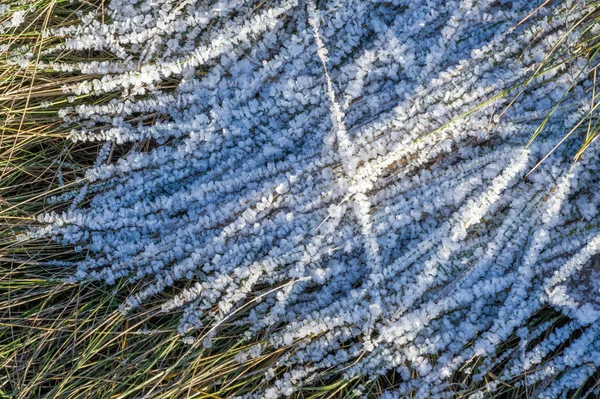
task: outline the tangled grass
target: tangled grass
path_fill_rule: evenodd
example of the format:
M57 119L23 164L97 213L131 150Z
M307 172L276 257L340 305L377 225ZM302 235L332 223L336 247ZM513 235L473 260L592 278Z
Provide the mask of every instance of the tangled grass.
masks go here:
M2 127L0 138L0 309L0 398L131 398L142 397L173 398L226 398L257 389L257 377L270 367L278 353L258 357L249 364L242 365L234 358L256 342L237 343L244 331L234 327L226 328L210 350L197 345L185 345L177 331L177 320L170 317L156 317L160 304L147 303L140 313L124 315L118 310L119 305L135 288L122 281L112 288L96 283L67 284L61 281L74 270L49 264L50 259L77 260L81 255L50 240L20 241L15 237L38 224L36 216L54 210L67 209L68 203L49 204L46 200L57 193L67 192L83 178L85 170L93 165L101 145L92 143L79 144L67 139L71 127L63 125L57 113L66 104L101 104L110 101L111 95L96 97L84 95L74 99L64 93L60 87L89 79L73 73L39 70L34 63L26 68L5 62L25 45L33 44L38 53L35 60L58 61L41 55L45 48L56 43L52 37L42 37L42 30L67 26L78 21L76 14L81 11L103 13L104 1L78 2L50 1L2 3L11 8L0 16L0 24L10 21L16 11L32 9L20 26L7 30L0 35L0 100ZM344 397L358 382L333 380L306 390L306 398ZM59 59L71 62L109 59L108 54L70 51L59 55ZM116 159L132 149L121 145L111 154ZM374 392L382 392L381 382L375 382L370 389ZM141 141L135 148L148 149L151 143Z
M11 21L16 12L33 8L23 15L24 22L0 35L0 47L5 54L0 62L0 101L2 120L0 153L0 299L0 397L35 398L180 398L225 398L259 391L264 388L262 376L280 357L285 348L267 351L249 361L239 363L238 354L266 341L268 337L259 335L244 341L245 329L233 323L223 325L211 348L204 348L200 342L186 346L177 331L178 320L158 312L163 301L160 296L144 303L138 312L123 315L117 308L138 288L124 280L111 287L98 282L65 283L60 280L75 271L58 266L49 260L77 261L82 254L49 240L19 241L17 237L36 224L39 215L68 208L69 202L48 203L47 198L79 186L86 170L93 166L102 145L91 143L75 143L67 138L72 127L62 123L57 113L67 104L107 104L116 94L98 96L83 94L75 98L62 92L62 86L90 79L76 74L36 68L38 61L57 62L54 54L50 60L43 50L56 43L57 38L43 36L42 31L77 23L77 11L94 12L102 18L105 2L101 0L92 2L40 1L34 4L18 2L7 3L10 8L0 16L0 24ZM328 398L377 397L400 382L400 376L392 372L377 379L343 379L339 373L334 372L293 393L298 398ZM586 71L596 80L598 37L593 28L598 17L595 12L581 22L589 24L589 33L574 51L588 55L591 63ZM574 157L579 158L596 138L600 130L594 111L597 105L594 85L592 110L571 136L583 137L583 143ZM569 323L569 318L550 308L545 308L530 318L530 328L545 326L545 337ZM491 371L482 381L472 382L469 374L455 373L449 380L468 388L459 390L464 398L499 378ZM518 386L520 376L512 381L499 381L500 389L489 397L528 397L530 388ZM111 60L108 53L85 51L66 51L58 56L63 61ZM132 151L149 150L154 145L150 140L116 146L110 154L111 163ZM26 67L5 62L21 50L24 44L35 49L35 62ZM570 396L579 397L596 389L597 372ZM519 348L518 337L514 336L501 345L498 358ZM553 67L551 54L546 65Z

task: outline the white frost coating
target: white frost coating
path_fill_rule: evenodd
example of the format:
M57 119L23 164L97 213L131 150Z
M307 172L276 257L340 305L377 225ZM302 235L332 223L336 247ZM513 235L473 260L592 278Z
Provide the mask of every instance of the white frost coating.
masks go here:
M577 75L586 60L572 59L532 82L505 113L505 108L518 92L495 96L527 79L584 8L568 9L572 2L553 2L516 27L538 4L530 1L418 0L238 1L112 0L105 24L92 15L84 16L81 24L46 33L69 39L47 52L69 49L103 50L115 55L111 61L40 66L92 75L88 82L63 88L69 94L120 92L121 97L103 105L69 105L60 114L73 127L72 139L133 143L151 139L155 148L147 153L136 151L110 163L111 144L104 147L98 163L86 173L85 189L62 197L75 199L69 212L41 216L45 226L31 236L48 235L63 243L77 245L91 254L77 265L76 279L94 279L112 283L123 277L144 283L122 306L128 311L183 280L189 287L162 304L164 313L184 308L179 329L189 343L198 337L208 349L220 326L231 320L248 326L250 333L270 331L270 347L255 347L236 356L240 363L278 346L296 346L265 377L269 387L257 397L281 397L334 368L348 375L374 377L394 370L402 378L386 397L445 397L460 389L446 378L458 371L482 382L490 369L507 381L528 371L527 385L558 376L551 385L536 385L539 397L557 397L582 384L596 368L599 357L600 305L593 287L573 288L599 249L597 148L589 148L581 164L569 172L575 141L565 142L528 180L523 177L589 109L586 74ZM552 320L531 328L526 326L543 306L552 306L573 319L554 329ZM582 77L531 147L523 149L529 138L576 76ZM543 361L579 329L586 331L548 364ZM516 334L520 349L497 356L498 346ZM485 385L474 397L501 386L495 382ZM76 207L87 194L89 205Z

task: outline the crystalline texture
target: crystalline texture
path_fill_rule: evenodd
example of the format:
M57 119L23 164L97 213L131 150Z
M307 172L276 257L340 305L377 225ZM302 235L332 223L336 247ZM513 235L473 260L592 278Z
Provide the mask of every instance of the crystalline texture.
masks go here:
M422 0L367 1L357 0L301 1L110 1L107 24L87 15L81 24L47 33L70 38L49 52L67 49L95 49L113 53L115 61L40 66L103 76L63 90L70 94L119 92L121 97L106 104L69 106L60 112L65 121L80 127L71 132L72 140L126 142L152 139L159 145L148 153L134 152L111 164L100 162L86 173L88 184L67 213L42 216L47 226L31 234L51 236L62 243L80 245L91 254L77 265L76 279L94 279L112 283L121 276L144 283L122 306L129 311L179 281L190 281L188 288L162 305L165 312L184 307L179 329L183 336L199 329L208 348L220 324L233 314L253 332L272 328L271 346L303 344L280 362L289 372L274 379L261 397L284 396L323 371L339 367L348 375L376 376L396 368L405 379L388 396L444 397L454 390L445 379L475 356L485 359L474 378L482 379L495 363L496 348L517 330L526 341L525 322L546 303L573 315L572 329L557 330L522 358L511 358L502 377L508 379L534 366L575 328L588 328L561 358L532 376L532 382L566 371L539 396L560 394L589 375L597 360L597 301L581 295L569 296L570 286L565 284L598 250L597 209L586 204L599 193L596 149L588 150L582 162L570 171L567 142L527 179L522 178L586 112L586 90L575 90L548 121L540 138L527 150L524 145L553 105L579 76L578 89L590 84L580 72L586 60L573 59L522 87L569 25L586 11L584 5L570 11L571 1L556 1L519 23L537 7L532 1ZM76 208L85 193L92 198L88 206ZM143 118L159 116L151 125Z

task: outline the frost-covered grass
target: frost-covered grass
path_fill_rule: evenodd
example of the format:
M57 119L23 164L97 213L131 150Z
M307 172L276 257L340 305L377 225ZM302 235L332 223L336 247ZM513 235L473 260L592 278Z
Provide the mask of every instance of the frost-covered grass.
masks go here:
M1 178L0 183L0 371L0 397L37 398L64 397L134 397L148 392L175 397L196 397L211 391L217 397L229 397L229 391L241 392L254 384L251 375L240 384L239 376L254 370L251 364L240 368L233 358L245 346L232 344L226 338L215 346L216 353L209 356L204 349L193 349L182 343L175 329L177 321L170 318L150 318L147 312L123 317L116 309L132 287L107 287L96 284L65 284L55 280L68 276L73 270L47 265L49 259L74 260L80 256L71 249L45 239L23 243L15 240L16 235L27 230L41 212L64 208L66 204L49 205L46 198L70 188L95 161L99 146L92 144L80 145L66 139L69 129L61 125L57 113L70 100L60 86L89 78L76 74L37 69L33 66L26 69L6 62L21 46L34 44L34 55L53 44L51 39L42 40L39 34L43 26L60 26L77 22L75 10L102 10L102 1L86 5L48 1L24 5L1 3L13 7L0 17L0 23L13 20L13 11L35 7L34 11L27 14L21 26L3 31L0 42L3 49L0 64L0 95L2 130L0 145ZM60 59L70 61L111 59L105 54L70 51L50 58L41 54L39 60ZM81 96L76 103L107 103L112 95L95 97ZM115 149L116 157L130 149ZM229 329L230 339L241 332ZM142 328L155 330L150 334L140 333Z
M15 237L36 224L37 215L53 210L68 209L69 203L48 204L47 199L57 193L70 190L88 167L93 165L100 147L95 143L78 144L66 139L71 127L61 124L58 111L75 99L61 90L61 86L89 79L88 75L35 68L36 62L26 69L6 61L24 46L33 44L34 58L55 42L51 39L41 40L42 27L66 26L78 22L76 11L102 13L103 1L81 4L64 1L29 2L4 3L0 23L13 20L14 11L29 10L20 26L4 30L0 36L2 55L0 62L0 96L2 128L0 147L1 176L0 185L0 366L0 397L37 398L191 397L224 398L260 387L258 378L274 361L272 356L264 355L242 365L235 358L239 352L249 348L261 339L238 345L236 337L242 336L244 329L226 328L211 350L184 344L176 330L178 320L171 317L152 317L159 305L148 303L146 312L123 316L117 309L134 287L121 283L111 287L96 283L66 284L57 280L71 275L74 269L49 265L49 259L76 260L81 256L70 248L46 239L18 242ZM39 60L45 62L58 59L69 62L112 59L107 53L66 51L56 56L39 55ZM310 392L317 398L350 391L356 382L324 381L320 390ZM100 104L111 101L112 95L92 97L83 95L73 103ZM116 159L132 147L124 146L113 151ZM150 143L139 143L136 147L146 151ZM373 384L372 392L382 391L378 384Z
M307 1L114 1L79 4L58 1L11 3L1 10L3 133L0 147L2 204L0 361L6 375L0 393L20 397L315 397L471 397L581 397L597 395L598 291L594 258L599 250L596 130L596 2L557 2L540 7L530 1ZM580 140L566 140L531 175L525 176L571 129Z

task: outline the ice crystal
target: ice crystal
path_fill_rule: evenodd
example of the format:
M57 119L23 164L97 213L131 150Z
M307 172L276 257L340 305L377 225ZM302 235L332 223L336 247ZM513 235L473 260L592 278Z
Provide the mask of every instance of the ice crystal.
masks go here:
M558 66L529 81L547 54L587 7L560 0L541 8L529 0L394 0L390 1L336 0L221 1L111 0L105 24L94 15L83 15L81 24L46 32L65 41L47 53L69 50L100 50L113 54L113 61L40 64L44 68L90 74L89 81L63 88L70 95L117 93L119 98L104 104L67 106L60 114L72 126L71 139L121 144L151 140L157 145L148 152L134 151L114 162L105 161L112 145L107 143L68 212L42 216L45 227L33 233L80 246L90 254L78 264L74 279L95 279L111 284L121 277L144 283L122 306L128 312L181 280L188 287L163 303L163 312L184 308L179 329L189 342L195 330L208 348L219 326L233 315L253 333L270 330L270 346L297 346L279 361L284 374L271 371L264 378L271 381L260 398L287 395L325 370L344 369L345 375L375 377L395 369L403 380L385 397L446 397L457 388L446 379L476 357L483 363L463 368L477 380L502 362L504 380L534 369L523 383L534 384L551 376L557 378L534 393L541 397L555 397L580 384L597 368L600 325L597 286L577 282L599 250L597 154L593 149L571 169L568 141L531 175L523 177L589 109L585 60L558 53ZM553 306L571 319L542 340L543 328L526 327L529 320L544 306ZM521 354L497 358L497 347L515 333L523 343ZM569 92L530 148L524 145L565 91ZM561 355L539 365L578 328L585 331ZM269 349L257 347L236 356L240 363ZM497 382L487 384L485 390L496 391Z

